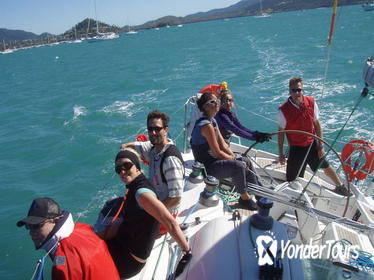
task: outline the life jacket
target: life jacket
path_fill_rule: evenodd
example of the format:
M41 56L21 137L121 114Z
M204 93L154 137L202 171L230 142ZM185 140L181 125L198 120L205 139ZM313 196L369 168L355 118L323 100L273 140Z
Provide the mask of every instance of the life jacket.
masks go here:
M162 182L166 184L167 183L166 180L163 169L163 165L166 158L171 156L175 156L176 157L181 161L183 167L184 165L184 161L182 156L180 152L176 146L174 145L169 145L169 146L164 152L162 155L161 161L160 164L160 171Z
M218 128L216 121L214 118L210 121L205 116L196 121L193 131L192 131L190 143L195 160L203 164L207 168L212 163L217 160L213 155L208 143L205 138L201 133L201 129L204 125L212 124L216 132Z
M147 188L156 193L156 192L151 183L142 173L130 183L127 186L128 192L126 196L126 202L123 211L123 221L119 228L116 236L113 240L118 244L128 247L131 253L140 258L147 259L151 252L155 239L155 238L159 231L159 225L158 221L144 210L140 208L136 200L135 194L139 188Z
M100 280L102 279L115 280L119 279L119 275L111 256L104 241L97 236L90 225L81 223L76 223L73 231L71 235L61 240L56 252L53 260L52 275L52 280L73 280L77 279L86 280Z
M303 96L303 103L297 108L288 100L283 104L279 108L282 112L286 120L286 125L285 130L299 130L315 134L314 121L314 105L315 101L313 97ZM294 146L302 146L304 147L310 145L313 141L314 137L299 133L287 133L287 138L289 145Z

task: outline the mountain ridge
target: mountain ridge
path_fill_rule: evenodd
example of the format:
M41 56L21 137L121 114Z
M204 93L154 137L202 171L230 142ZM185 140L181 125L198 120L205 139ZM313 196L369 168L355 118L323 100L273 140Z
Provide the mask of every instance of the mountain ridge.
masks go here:
M137 31L143 29L160 28L168 26L215 20L247 16L252 16L260 14L261 12L270 13L286 12L291 11L307 9L312 9L332 6L333 0L326 2L326 0L262 0L262 10L260 10L260 0L242 0L234 4L225 8L213 9L209 11L190 14L183 17L178 17L169 15L154 20L148 21L140 25L119 27L114 25L110 25L98 21L100 32L126 32L131 29ZM51 38L55 38L56 41L71 40L77 37L80 38L94 36L96 32L96 21L92 19L87 18L78 23L70 29L59 35L55 35L48 33L43 33L39 35L22 30L12 30L4 28L0 28L0 40L7 42L13 41L16 46L18 41L39 41L43 42L47 40L49 42ZM338 6L363 4L366 0L340 0Z

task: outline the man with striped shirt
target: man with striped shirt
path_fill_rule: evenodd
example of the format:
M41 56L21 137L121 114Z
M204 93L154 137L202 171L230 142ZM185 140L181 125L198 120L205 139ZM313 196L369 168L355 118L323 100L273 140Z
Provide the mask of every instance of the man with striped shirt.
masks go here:
M149 178L153 183L159 198L169 210L173 214L177 212L183 190L184 174L183 160L181 154L171 139L167 138L168 130L169 116L162 112L158 111L153 111L148 114L147 121L147 128L149 137L149 141L145 142L139 142L139 141L123 144L121 145L121 149L128 147L133 147L140 154L142 158L150 163L149 168Z

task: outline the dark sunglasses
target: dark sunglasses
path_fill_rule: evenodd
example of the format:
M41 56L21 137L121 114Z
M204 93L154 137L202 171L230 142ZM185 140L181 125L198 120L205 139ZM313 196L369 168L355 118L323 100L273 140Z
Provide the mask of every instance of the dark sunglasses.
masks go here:
M131 162L124 162L115 166L115 170L117 174L121 174L119 173L123 170L125 171L129 171L132 167L135 164Z
M46 223L42 222L44 223L36 224L25 224L25 228L28 230L38 230Z
M48 222L53 222L55 219L48 219L38 224L25 224L25 228L28 230L40 230L44 225L45 224ZM57 219L58 218L60 217L55 218Z
M234 102L234 99L231 99L227 98L229 99L225 99L221 102L225 103L228 102Z
M296 92L300 92L305 91L303 89L299 88L291 88L291 91L295 93Z
M163 127L147 127L147 129L149 132L156 131L154 132L159 132L163 129L165 128Z

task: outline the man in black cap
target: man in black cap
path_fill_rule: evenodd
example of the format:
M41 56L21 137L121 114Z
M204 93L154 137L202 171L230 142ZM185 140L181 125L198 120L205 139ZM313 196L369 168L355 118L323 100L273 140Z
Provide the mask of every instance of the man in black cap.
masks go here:
M83 279L87 280L106 279L119 279L118 273L110 254L104 241L99 238L94 232L91 226L87 224L73 222L72 214L65 210L61 210L59 205L51 198L46 197L34 199L29 209L27 217L17 222L18 227L25 226L29 232L36 249L43 249L47 251L53 261L52 276L52 280Z

